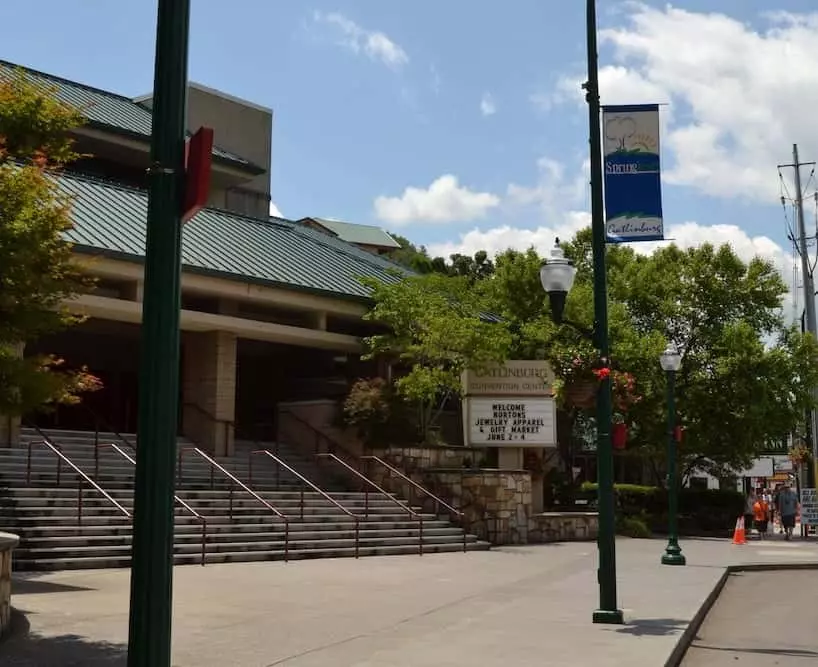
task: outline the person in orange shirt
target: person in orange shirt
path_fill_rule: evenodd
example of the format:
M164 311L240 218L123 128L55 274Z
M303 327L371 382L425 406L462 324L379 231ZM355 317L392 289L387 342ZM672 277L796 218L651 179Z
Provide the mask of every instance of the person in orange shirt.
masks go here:
M764 499L763 494L759 493L756 496L756 500L753 505L753 516L755 528L758 530L760 538L763 539L768 530L769 510L769 505Z

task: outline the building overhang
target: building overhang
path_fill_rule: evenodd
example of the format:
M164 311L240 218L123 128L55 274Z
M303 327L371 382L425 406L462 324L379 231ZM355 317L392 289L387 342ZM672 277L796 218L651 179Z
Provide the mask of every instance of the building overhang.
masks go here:
M360 353L361 347L359 339L353 336L312 329L246 319L229 316L181 309L180 325L182 330L195 332L224 331L234 333L240 338L282 344L352 353ZM142 322L142 303L135 301L130 301L89 294L84 294L67 301L66 306L73 312L93 318L138 324Z

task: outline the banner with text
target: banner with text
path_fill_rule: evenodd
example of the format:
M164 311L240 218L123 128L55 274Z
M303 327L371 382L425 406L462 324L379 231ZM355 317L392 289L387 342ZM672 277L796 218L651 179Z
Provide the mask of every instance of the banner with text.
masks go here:
M603 106L604 162L604 186L607 242L614 243L664 240L661 191L660 156L660 126L658 105L631 105L627 106Z

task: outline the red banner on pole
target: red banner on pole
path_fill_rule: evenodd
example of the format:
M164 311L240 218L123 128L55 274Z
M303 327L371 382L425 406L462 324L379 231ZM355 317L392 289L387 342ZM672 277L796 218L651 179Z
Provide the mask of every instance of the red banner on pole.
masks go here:
M206 127L201 127L186 143L185 163L186 167L184 201L182 217L183 224L195 216L200 210L206 206L209 198L214 130Z

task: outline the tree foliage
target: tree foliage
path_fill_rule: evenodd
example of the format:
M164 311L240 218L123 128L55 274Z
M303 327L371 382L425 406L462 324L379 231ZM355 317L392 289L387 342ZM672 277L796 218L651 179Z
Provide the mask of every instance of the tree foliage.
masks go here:
M398 242L401 247L391 252L389 257L395 262L420 274L436 273L447 276L458 276L468 278L472 283L492 275L494 271L494 265L487 252L482 250L477 252L472 256L456 253L449 256L448 261L442 257L431 257L424 246L416 246L403 236L393 234L393 238Z
M70 201L58 191L52 174L76 157L68 133L82 122L78 111L59 102L50 91L29 82L24 73L18 73L12 78L0 83L0 414L18 415L48 404L76 402L80 392L97 388L97 380L85 372L71 372L61 369L62 360L47 356L23 357L22 350L24 344L77 323L81 320L62 305L90 282L72 260L71 247L62 237L71 228Z
M467 369L480 369L507 358L510 341L507 329L482 316L484 304L478 293L471 289L467 278L429 274L422 276L413 276L392 284L364 279L372 291L374 306L364 318L384 327L384 333L365 338L366 356L384 358L396 364L400 372L395 383L397 393L416 407L421 433L425 436L434 421L436 409L446 397L461 394L461 373Z
M670 245L644 255L627 246L611 245L607 249L611 367L622 376L633 380L639 400L629 401L625 418L630 426L629 452L653 461L659 479L666 456L667 379L658 359L668 341L673 341L684 355L676 384L677 411L685 433L680 455L687 470L703 467L717 474L745 466L770 443L797 429L812 401L811 389L818 381L818 350L813 340L783 323L780 305L788 289L773 265L760 257L744 262L728 245L705 244L689 250ZM583 230L562 247L578 268L575 284L566 303L565 320L577 326L554 324L547 299L538 279L542 257L532 248L524 252L509 250L496 256L491 272L457 279L435 278L435 292L450 295L428 310L423 300L429 292L424 281L403 283L401 300L391 300L389 321L406 331L438 320L444 339L455 292L472 313L479 311L497 314L500 324L481 323L481 332L504 330L502 348L513 358L543 358L551 361L558 373L573 358L600 362L587 333L594 325L591 239L590 230ZM476 342L455 334L463 353ZM579 415L569 407L563 414L570 422ZM375 292L376 310L381 306L382 292ZM426 374L430 388L439 378Z

